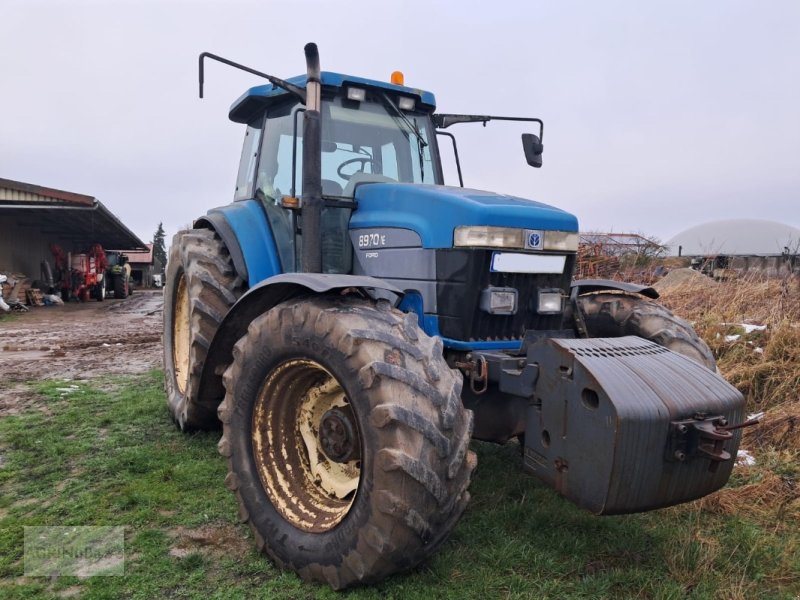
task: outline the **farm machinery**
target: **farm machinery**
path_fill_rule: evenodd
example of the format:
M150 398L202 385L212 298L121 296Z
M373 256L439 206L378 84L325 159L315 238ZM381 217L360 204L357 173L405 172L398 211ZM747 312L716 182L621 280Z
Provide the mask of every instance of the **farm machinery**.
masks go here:
M105 284L106 292L110 292L114 294L114 298L119 299L124 299L130 294L131 290L130 282L131 280L131 268L128 260L128 256L121 252L117 251L109 251L106 253L107 259L107 265L105 275Z
M107 264L106 254L101 245L93 244L87 253L65 253L61 247L55 244L50 244L50 250L54 257L56 268L55 286L60 292L63 300L89 301L91 298L101 302L106 298L104 278Z
M656 303L653 288L605 280L572 281L578 243L578 219L562 210L529 200L462 187L444 185L438 139L447 139L459 164L455 137L445 130L454 125L505 120L533 123L538 132L521 135L527 163L541 167L543 122L536 118L437 113L433 94L406 86L398 72L389 83L320 70L316 45L306 45L307 75L284 80L205 52L200 57L200 97L207 58L267 79L268 84L250 89L231 106L229 118L247 127L233 203L210 211L173 238L166 275L164 350L168 404L172 418L182 430L223 428L218 447L229 468L225 484L237 497L240 517L253 531L257 545L279 565L336 588L375 581L418 564L441 545L464 511L476 459L468 444L472 438L501 443L519 439L526 468L566 498L599 515L645 511L692 500L722 487L730 476L744 421L742 395L717 374L713 355L689 325Z

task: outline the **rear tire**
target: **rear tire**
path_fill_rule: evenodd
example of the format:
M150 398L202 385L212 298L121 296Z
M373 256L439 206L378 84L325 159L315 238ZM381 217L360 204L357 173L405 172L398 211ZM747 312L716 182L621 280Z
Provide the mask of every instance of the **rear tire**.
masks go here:
M114 277L114 293L115 299L123 299L127 298L129 290L128 285L128 281L126 277L122 274L121 274Z
M296 571L304 579L324 582L336 589L376 581L419 564L442 543L462 513L469 499L467 488L477 459L469 449L473 414L460 401L462 377L444 362L440 338L431 338L419 329L415 316L402 314L387 303L344 298L314 297L277 306L254 320L233 350L234 361L223 376L227 394L218 411L225 431L218 448L230 466L225 485L237 495L241 519L251 527L258 546L282 567Z
M196 403L200 377L210 344L222 319L244 290L244 282L235 272L229 253L219 237L211 230L198 229L180 232L174 236L170 251L166 276L164 312L164 356L165 378L170 416L181 430L214 429L220 426L214 411Z
M605 292L600 292L578 296L579 307L583 314L589 337L618 337L630 335L642 337L683 355L716 372L716 362L712 352L703 340L699 337L690 324L676 316L663 306L639 296Z

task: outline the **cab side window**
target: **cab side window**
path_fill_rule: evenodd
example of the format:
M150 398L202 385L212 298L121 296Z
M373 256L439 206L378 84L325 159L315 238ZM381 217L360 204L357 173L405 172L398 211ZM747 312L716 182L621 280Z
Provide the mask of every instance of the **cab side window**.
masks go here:
M294 216L290 210L283 208L280 204L281 196L292 194L292 153L295 104L283 104L270 109L263 128L264 132L257 172L254 196L264 205L276 245L282 267L283 273L296 272L295 231ZM298 119L297 161L296 195L301 195L302 151L302 114Z
M255 171L259 145L261 137L261 122L260 118L258 122L248 125L244 140L237 178L234 200L241 200L253 198L255 194L254 185Z
M256 180L256 196L276 200L282 195L288 195L292 193L292 165L293 143L295 111L291 110L297 105L293 104L277 106L270 109L264 127L265 131L258 168L258 172ZM297 197L301 195L302 175L302 113L297 118L298 131L295 179L296 188L294 192Z

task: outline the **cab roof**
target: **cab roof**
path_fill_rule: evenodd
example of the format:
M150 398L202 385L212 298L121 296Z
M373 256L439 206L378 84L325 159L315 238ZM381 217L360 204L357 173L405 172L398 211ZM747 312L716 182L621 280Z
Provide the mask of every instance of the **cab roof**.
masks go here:
M322 88L340 88L346 85L353 85L371 88L378 88L406 96L412 96L418 99L418 107L423 110L432 112L435 108L435 96L429 92L386 82L337 73L322 71L321 76ZM271 84L252 87L233 103L229 111L229 118L233 121L239 123L248 123L274 101L287 95L287 91ZM288 79L288 82L300 87L305 87L307 79L306 74Z

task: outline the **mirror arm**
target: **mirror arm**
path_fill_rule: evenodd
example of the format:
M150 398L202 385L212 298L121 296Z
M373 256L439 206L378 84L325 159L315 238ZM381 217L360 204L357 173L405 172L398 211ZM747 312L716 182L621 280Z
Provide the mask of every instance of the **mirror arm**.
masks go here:
M208 52L204 52L199 55L199 97L203 99L204 79L204 59L208 58L266 79L275 86L283 89L295 95L305 104L306 100L306 93L305 89L278 78Z
M443 129L455 124L464 123L481 123L485 126L488 121L505 121L528 122L534 122L539 124L539 139L543 141L543 122L540 118L517 117L508 117L485 115L438 114L433 115L434 122L439 129Z

